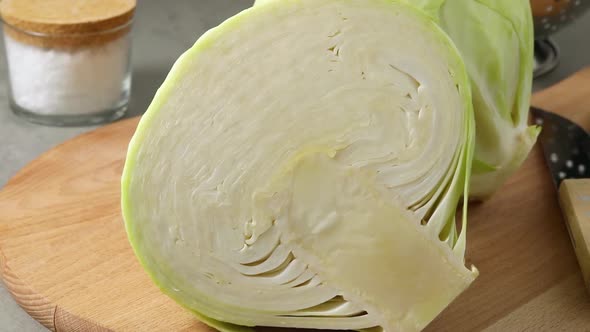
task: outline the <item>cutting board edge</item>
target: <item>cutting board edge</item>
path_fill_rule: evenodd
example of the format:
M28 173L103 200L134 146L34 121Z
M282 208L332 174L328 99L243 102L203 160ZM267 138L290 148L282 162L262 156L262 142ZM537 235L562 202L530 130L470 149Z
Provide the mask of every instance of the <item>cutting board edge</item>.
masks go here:
M53 304L45 297L38 292L36 292L15 273L10 268L2 247L0 245L0 273L4 284L6 288L18 305L34 319L44 326L52 331L56 331L54 321L54 317L57 305Z
M100 324L84 319L69 312L56 304L49 298L36 291L30 284L26 283L26 278L22 278L10 268L10 263L5 255L1 235L0 237L0 276L4 285L15 301L25 312L42 325L52 331L66 332L71 331L85 331L102 332L113 331ZM140 116L135 116L118 122L83 133L56 145L38 156L27 164L13 175L0 190L0 199L11 195L22 179L26 177L28 172L35 169L38 164L50 158L57 150L66 148L70 145L74 145L88 137L94 137L112 131L114 127L127 126L134 122L133 128L139 122ZM0 215L0 232L3 228L1 224L12 222L8 220L2 220Z
M77 316L71 313L55 304L48 298L35 291L31 286L27 284L15 273L10 268L0 245L0 272L3 283L17 304L30 316L42 325L52 331L66 332L71 331L111 332L112 330L105 327L97 323Z

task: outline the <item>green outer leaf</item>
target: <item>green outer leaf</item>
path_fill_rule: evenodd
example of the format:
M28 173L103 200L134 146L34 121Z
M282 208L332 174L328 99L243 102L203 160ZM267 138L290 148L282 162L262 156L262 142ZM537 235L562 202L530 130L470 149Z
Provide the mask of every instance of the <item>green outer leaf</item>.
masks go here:
M524 162L536 140L538 131L533 128L527 128L528 114L532 87L533 57L533 25L529 0L446 0L442 2L437 0L419 2L427 12L432 13L435 6L440 4L439 15L439 23L459 48L471 77L477 133L476 137L474 177L472 183L472 198L486 198L496 191ZM407 0L416 5L416 1Z

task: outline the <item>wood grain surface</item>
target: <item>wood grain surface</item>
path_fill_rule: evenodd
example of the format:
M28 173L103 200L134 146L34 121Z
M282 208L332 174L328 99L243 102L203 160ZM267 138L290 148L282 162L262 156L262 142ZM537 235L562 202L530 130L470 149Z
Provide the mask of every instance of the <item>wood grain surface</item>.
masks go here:
M119 199L119 181L128 142L137 124L137 119L130 119L94 131L67 142L46 153L19 172L0 193L0 230L1 268L4 281L19 304L34 318L53 331L208 331L207 327L158 291L138 264L127 241L120 214ZM539 148L535 148L523 168L488 202L470 205L467 261L479 267L480 277L428 327L428 331L590 331L590 297L584 290L583 280L557 202L557 196ZM550 89L534 95L533 105L563 114L590 130L590 68Z
M584 179L567 179L563 181L559 188L559 201L572 243L579 264L583 275L586 287L590 295L590 179L586 178Z

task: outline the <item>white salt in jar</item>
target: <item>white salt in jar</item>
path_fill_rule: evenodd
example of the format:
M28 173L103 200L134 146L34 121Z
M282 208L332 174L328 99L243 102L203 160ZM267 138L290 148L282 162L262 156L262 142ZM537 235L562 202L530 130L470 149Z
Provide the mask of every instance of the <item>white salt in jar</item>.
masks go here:
M0 3L0 12L3 22L6 57L8 66L10 103L14 113L37 123L49 125L83 125L103 123L122 117L126 111L129 99L131 83L130 52L130 31L136 4L134 0L3 0Z

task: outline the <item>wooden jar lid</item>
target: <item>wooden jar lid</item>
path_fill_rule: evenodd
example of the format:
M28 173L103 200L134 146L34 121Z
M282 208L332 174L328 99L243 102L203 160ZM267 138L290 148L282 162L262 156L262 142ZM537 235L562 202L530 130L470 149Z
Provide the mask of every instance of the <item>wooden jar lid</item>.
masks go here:
M136 0L1 0L0 5L0 14L5 24L5 31L13 38L25 43L43 47L63 47L67 48L85 46L104 43L115 39L128 32L136 7Z

